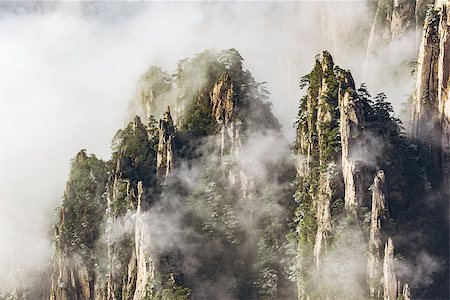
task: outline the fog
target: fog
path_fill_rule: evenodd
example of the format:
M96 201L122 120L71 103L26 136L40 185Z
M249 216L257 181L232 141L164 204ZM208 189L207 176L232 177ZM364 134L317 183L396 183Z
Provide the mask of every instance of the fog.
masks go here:
M61 202L71 160L79 150L84 148L102 158L109 159L111 137L130 119L129 102L135 96L137 79L152 63L172 71L177 61L209 48L220 50L234 48L241 53L246 67L251 71L257 81L265 81L272 95L273 109L283 127L284 134L292 141L294 134L293 124L297 113L298 103L302 93L298 87L299 78L311 70L315 55L326 49L330 51L337 65L351 70L358 85L364 80L372 94L383 90L397 110L412 90L414 78L392 70L405 61L415 57L416 39L412 34L397 42L402 46L380 49L379 55L369 59L363 69L371 18L364 1L336 2L288 2L156 3L83 3L0 3L0 135L2 142L0 157L2 169L0 180L0 274L8 274L0 278L0 289L21 276L44 266L51 258L50 226L55 220L55 209ZM22 271L21 275L14 272L18 266Z

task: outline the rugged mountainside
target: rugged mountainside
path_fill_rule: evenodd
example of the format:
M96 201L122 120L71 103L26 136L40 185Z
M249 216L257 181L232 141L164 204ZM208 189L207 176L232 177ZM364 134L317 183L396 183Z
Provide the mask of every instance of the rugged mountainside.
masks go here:
M424 31L421 45L419 50L418 71L414 103L412 109L412 120L411 133L413 137L425 143L431 156L433 165L438 170L436 176L447 178L443 183L443 188L447 188L447 194L450 188L450 168L449 164L450 142L450 86L450 1L437 1L437 10L431 12L424 27Z
M449 299L448 219L450 192L450 102L449 98L450 50L449 40L450 4L448 0L436 1L434 8L423 14L427 1L381 1L376 2L376 22L371 34L383 27L383 39L393 40L410 28L424 23L424 32L419 54L416 89L411 111L411 127L405 130L383 93L372 97L364 84L357 88L350 72L337 66L327 51L317 56L311 72L300 79L300 86L307 90L299 105L295 141L291 146L283 136L279 123L272 113L267 90L242 66L243 60L237 50L207 51L179 62L173 76L154 65L138 80L137 93L133 106L138 113L126 127L118 131L112 140L112 158L104 161L82 150L74 157L59 213L59 221L53 227L55 249L49 285L28 294L16 292L6 299L23 298L65 300L80 299L379 299Z
M295 214L298 218L295 233L295 239L298 249L298 294L300 299L319 298L358 299L372 297L387 297L387 292L396 297L402 296L403 280L397 292L397 281L392 282L395 272L393 256L394 247L388 226L382 224L389 222L389 206L396 207L402 199L409 197L407 189L400 184L403 170L408 171L411 165L408 140L402 134L398 119L391 116L392 108L382 93L376 96L373 103L364 86L356 90L350 73L335 66L329 53L325 52L317 60L311 73L302 78L302 84L308 87L307 94L301 101L298 122L297 153L301 156L298 171L296 200L299 204ZM338 278L340 273L354 272L350 276L351 280L330 278L330 271ZM385 171L392 182L388 196L385 190ZM336 258L336 253L345 250L347 256ZM422 184L413 178L404 184ZM368 243L369 259L364 258ZM382 264L384 248L388 249L384 257L384 268ZM401 211L407 210L409 203L405 203ZM404 162L397 161L395 157L403 157ZM359 265L351 265L350 260L355 260ZM406 285L404 293L410 293ZM369 216L370 222L364 221Z
M286 150L288 143L282 139L279 123L271 113L264 87L254 81L249 72L242 69L242 58L234 49L217 53L207 51L180 63L175 80L170 81L161 69L152 67L146 77L147 82L140 81L139 100L147 112L147 126L137 117L114 137L112 160L105 163L81 151L73 161L71 174L60 214L60 221L55 228L56 248L51 299L194 299L209 299L218 295L224 298L286 298L291 291L282 263L283 237L288 229L285 207L289 204L289 184L294 170L289 155L276 157L249 157L250 139L272 147L284 143ZM175 123L169 106L158 125L150 113L165 104L166 92L178 95L174 103L179 113ZM152 90L163 86L159 91Z
M373 16L373 21L368 43L367 55L373 55L381 45L388 45L393 41L397 40L406 34L410 31L415 31L417 36L421 32L423 26L427 11L431 5L436 1L433 0L379 0L375 1L369 2Z
M372 100L365 86L356 90L350 73L335 66L329 53L325 52L318 58L312 72L302 78L302 87L307 87L307 93L300 103L297 132L296 152L299 157L296 198L298 205L295 213L297 225L292 235L297 246L297 272L298 294L300 299L360 299L364 298L405 299L415 298L436 299L448 299L448 200L450 196L448 176L449 153L448 146L448 88L450 64L448 57L448 1L437 1L435 7L429 11L425 19L424 34L419 57L418 78L412 110L411 138L406 136L399 120L391 115L393 111L381 93ZM362 244L367 244L369 249L357 247ZM368 271L360 269L366 262ZM411 236L427 237L418 240ZM420 261L428 265L422 267ZM417 276L411 271L415 268Z

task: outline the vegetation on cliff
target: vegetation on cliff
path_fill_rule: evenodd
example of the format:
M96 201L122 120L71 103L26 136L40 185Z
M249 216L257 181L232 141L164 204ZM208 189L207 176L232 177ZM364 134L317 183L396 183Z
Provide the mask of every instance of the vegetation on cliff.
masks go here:
M363 83L357 90L350 72L336 66L328 51L317 57L312 71L300 79L300 86L307 90L299 105L296 140L292 147L292 156L268 101L269 94L262 83L257 83L248 71L243 69L243 59L235 49L220 52L207 51L180 62L173 76L154 66L139 81L142 105L147 112L143 122L137 117L113 137L111 161L104 162L81 151L74 160L56 230L57 256L63 258L55 264L53 294L55 300L68 295L89 298L93 295L107 299L112 293L116 299L202 299L220 298L243 299L339 298L356 299L374 297L373 290L380 290L380 271L373 272L377 284L368 279L367 269L370 227L383 218L370 236L378 244L372 249L376 270L381 270L382 246L390 240L387 271L394 270L393 248L405 267L415 263L422 250L439 257L443 247L428 239L413 247L410 241L398 235L405 232L430 232L441 237L444 222L439 214L437 226L431 220L438 206L427 207L422 196L431 197L430 172L425 148L405 135L403 127L383 93L372 97ZM175 97L158 123L152 114L165 108L168 96ZM397 278L403 283L415 280L409 271L399 272ZM372 186L375 176L383 176L382 186ZM399 297L409 294L409 287L405 284L405 292L398 292ZM88 276L76 271L85 266ZM371 201L375 194L384 201ZM438 290L425 295L441 295ZM71 275L60 276L67 269ZM284 147L289 151L274 151ZM379 203L380 207L372 207L372 203ZM263 152L267 146L272 152ZM412 293L418 293L412 284Z

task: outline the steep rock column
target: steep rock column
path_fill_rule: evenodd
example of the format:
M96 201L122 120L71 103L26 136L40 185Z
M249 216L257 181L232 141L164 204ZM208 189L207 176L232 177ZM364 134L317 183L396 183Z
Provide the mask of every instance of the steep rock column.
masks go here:
M331 230L331 202L337 198L336 184L339 180L336 162L338 158L339 148L339 135L338 86L339 81L331 55L325 50L321 57L317 59L314 67L310 74L302 78L302 83L309 87L307 93L300 103L296 145L299 157L297 165L298 181L298 191L301 213L314 221L314 230L302 229L305 233L300 233L303 241L299 245L300 253L311 246L313 253L313 262L316 269L320 269L322 255L327 252L329 235ZM298 226L304 226L300 222ZM299 289L299 295L303 293Z
M135 240L135 254L137 263L136 274L136 288L133 299L138 300L144 299L147 294L147 287L148 283L154 279L154 265L152 260L148 254L148 248L149 244L148 240L149 236L147 231L145 225L141 210L141 205L143 193L143 189L142 182L138 182L138 203L136 215Z
M142 84L138 84L140 83L138 81L137 93L138 101L140 102L144 109L147 120L149 120L154 112L153 113L152 109L155 105L155 98L153 93L153 89L149 88Z
M383 269L383 276L384 296L384 300L397 300L398 289L398 285L395 272L394 246L391 238L389 238L385 245Z
M110 176L106 186L107 192L107 200L106 223L105 230L107 249L107 264L108 270L106 288L106 299L111 299L114 293L114 289L113 274L112 266L114 265L113 246L114 217L113 210L113 200L117 191L117 176L114 176L114 179ZM120 170L120 159L117 160L116 170ZM110 185L112 181L112 186Z
M390 25L391 39L394 40L398 39L405 34L407 30L415 29L416 25L416 14L417 8L415 0L393 0L393 6L392 15Z
M381 270L381 258L380 260L382 243L381 236L381 228L383 220L387 219L387 211L385 203L385 177L384 173L381 169L375 176L372 188L372 205L370 229L368 260L368 275L370 296L374 298L378 298L382 295L381 284L382 273Z
M175 157L174 152L174 139L176 134L175 129L171 115L170 111L170 107L168 107L166 113L164 113L163 119L160 120L159 127L159 138L157 158L157 172L160 177L165 177L169 176L170 172L174 166L174 161Z
M355 154L355 148L358 138L362 134L363 114L360 109L356 104L354 100L354 83L350 73L343 71L340 75L339 103L340 117L340 128L342 155L342 171L344 182L344 192L345 208L349 211L358 212L362 207L364 188L362 172L362 164Z
M411 298L410 289L408 284L406 284L403 286L402 297L403 295L403 300L411 300Z
M329 232L331 231L331 221L330 202L332 195L331 180L332 180L331 176L327 176L326 174L322 174L319 182L320 186L320 190L319 191L320 195L317 201L317 212L316 216L317 220L317 229L314 247L314 260L317 268L319 268L322 254L327 251L328 245Z
M316 216L317 220L317 229L314 247L314 256L316 267L319 267L321 254L326 251L328 244L328 236L331 229L331 220L330 205L332 194L333 194L331 186L332 175L334 172L334 165L329 164L328 158L325 152L328 145L326 140L324 130L332 120L332 116L329 109L327 96L329 92L329 88L326 75L321 78L321 84L319 90L316 127L319 150L319 166L321 170L327 170L324 172L320 172L319 179L319 184L318 195L316 204L317 208ZM322 73L326 74L333 70L334 65L331 56L328 52L324 52L321 63Z
M447 188L447 194L450 195L450 0L442 0L440 5L441 9L441 16L439 28L439 47L438 70L438 105L441 122L442 139L441 143L442 151L442 157L444 181L443 186Z
M238 157L241 146L241 129L242 121L236 118L236 114L237 98L236 100L234 85L230 77L227 73L223 73L215 84L209 96L212 107L212 115L220 127L220 156L222 160L228 156L229 158L234 159ZM232 185L238 187L241 191L241 199L248 199L254 192L254 184L253 180L246 172L244 168L232 168L229 173L229 180Z
M108 182L107 196L106 225L105 231L107 247L107 262L108 272L106 286L106 295L105 299L110 300L116 299L118 293L122 292L122 299L130 300L134 292L133 286L136 279L133 271L137 262L132 250L123 248L121 244L123 238L122 235L124 230L123 226L125 226L124 221L121 217L123 212L115 208L115 206L125 204L128 208L132 208L136 200L135 186L128 180L121 178L120 164L121 158L119 156L117 166L116 173ZM124 256L124 253L127 257L128 264L124 261L120 261L120 257ZM128 283L133 281L133 285Z
M117 161L115 174L111 175L107 183L107 198L106 221L105 231L107 248L107 272L108 272L106 280L106 300L114 300L115 298L116 291L122 289L122 279L116 267L118 264L118 253L120 250L118 247L117 233L121 231L120 225L117 223L119 211L116 211L114 207L119 203L128 201L134 197L134 191L130 186L130 181L121 178L121 164L122 158L120 155Z
M374 15L374 19L369 37L367 52L367 56L370 56L376 53L378 49L383 47L391 42L400 38L408 31L416 28L416 22L420 22L417 9L421 9L422 5L417 5L415 0L378 0L377 2L376 11ZM421 0L417 0L418 3Z
M173 105L175 97L169 95L173 83L172 76L159 67L154 66L150 66L148 70L140 76L136 84L136 94L135 103L136 114L145 115L145 121L149 121L153 116L157 116L163 113L165 105Z
M412 108L411 123L411 135L416 138L428 144L429 151L436 170L442 174L443 182L444 186L450 187L449 177L450 167L449 161L450 153L450 102L449 98L450 90L449 86L450 64L450 0L436 1L435 8L426 19L422 41L420 48L418 63L417 78L414 101ZM446 190L450 194L450 188Z
M412 135L416 137L421 137L427 134L429 130L431 120L429 120L431 116L433 106L438 107L432 104L437 102L437 68L437 59L439 56L439 52L437 38L438 21L434 15L427 18L424 26L424 30L422 40L419 51L418 66L417 72L418 76L415 89L415 97L412 109Z
M68 233L71 227L69 223L73 226L79 222L84 226L79 219L75 218L70 205L72 201L76 201L79 199L77 194L76 183L80 178L72 175L66 186L63 203L60 208L59 221L55 227L55 235L56 239L55 246L55 252L53 260L54 266L54 271L52 275L51 286L50 299L58 300L85 299L93 299L95 291L100 283L95 281L94 266L94 262L88 257L82 255L83 253L72 244L71 233ZM94 177L92 172L93 170L89 163L89 159L84 150L76 154L71 171L75 169L79 172L83 172L85 176L89 174L90 186L98 188L99 184ZM87 199L92 199L96 194L83 195ZM88 240L85 238L89 243L93 240Z
M236 101L234 93L234 86L231 79L228 74L224 73L220 77L217 83L213 87L212 91L210 94L210 101L212 105L212 115L221 128L220 154L222 158L227 154L235 154L239 148L240 144L239 125L235 121L235 113Z

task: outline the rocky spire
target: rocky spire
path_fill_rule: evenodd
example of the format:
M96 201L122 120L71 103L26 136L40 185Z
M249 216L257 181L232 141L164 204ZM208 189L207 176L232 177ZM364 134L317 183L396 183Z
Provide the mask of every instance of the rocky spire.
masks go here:
M382 292L381 287L381 258L380 260L382 243L381 236L381 228L383 220L387 219L387 211L385 201L385 177L384 172L381 170L376 173L372 187L372 205L369 244L368 261L368 270L369 288L370 296L375 298L380 297Z
M137 93L138 97L138 99L143 105L145 112L145 113L147 120L149 120L154 112L153 112L155 104L155 98L153 93L153 89L140 85L138 85Z
M422 42L419 51L417 78L412 114L411 135L416 138L426 142L429 146L429 149L435 168L441 172L444 179L444 185L449 187L447 191L450 194L450 183L449 179L450 167L450 92L449 82L450 74L450 0L438 0L435 5L435 9L431 11L425 22Z
M355 147L362 133L363 124L364 120L362 111L355 102L355 90L353 78L349 72L341 71L340 74L339 103L340 117L340 129L342 157L342 169L344 184L344 197L346 209L356 212L360 210L363 200L363 195L364 189L362 171L362 164L355 153Z
M87 157L86 150L84 149L82 150L80 150L77 154L75 158L77 164L80 165L81 165L87 161Z
M315 217L317 224L317 230L314 237L307 238L314 241L314 263L319 269L322 255L327 251L329 234L331 227L331 213L330 209L332 200L336 198L336 193L335 189L337 177L337 157L339 141L339 125L338 98L336 85L339 81L332 57L329 52L325 51L316 61L314 68L309 75L305 76L302 80L308 87L307 95L301 101L297 133L297 142L298 154L303 158L298 161L297 170L299 178L299 191L307 195L312 202L312 206L315 211Z
M380 46L389 45L391 42L399 39L410 31L419 29L422 25L424 12L428 4L434 0L378 0L376 3L376 7L372 26L369 37L367 52L367 56L375 54Z
M148 287L148 283L154 279L155 274L154 265L153 261L148 254L148 240L149 236L147 231L145 225L142 215L141 206L143 194L143 189L142 182L138 182L138 203L136 215L135 236L135 249L136 263L136 283L135 281L136 288L133 299L138 300L143 299L148 293L147 289Z
M71 238L74 234L70 230L76 225L80 224L82 229L90 226L74 216L73 203L80 205L85 205L86 198L95 204L94 196L100 196L90 191L97 189L100 191L103 187L103 183L97 182L93 174L93 168L89 162L90 158L86 155L86 150L82 149L75 157L72 164L71 175L66 185L63 202L60 209L59 220L55 227L55 252L53 258L53 273L51 281L50 299L64 300L77 299L93 299L96 290L94 278L94 266L87 256L75 246L75 241ZM90 180L90 184L91 190L87 191L81 195L77 188L79 180L86 180ZM93 238L80 230L76 232L78 239L83 239L83 246L87 243L93 243Z
M410 289L408 284L404 284L402 293L403 299L404 300L411 300L411 298Z
M136 115L133 120L132 124L133 128L133 131L137 131L139 128L143 128L144 126L141 121L141 118L137 115Z
M176 97L169 97L168 95L172 89L173 79L171 75L167 73L162 69L156 66L150 66L148 70L139 77L136 86L136 108L139 113L146 117L143 119L148 122L152 116L157 116L163 113L166 105L173 105L175 101L171 101Z
M174 140L176 131L173 122L170 111L170 107L168 107L162 118L159 123L159 138L157 158L157 171L160 176L167 177L170 173L173 168L174 164Z
M233 120L234 114L235 105L234 91L234 87L232 82L228 74L224 72L220 77L218 81L214 86L210 94L210 98L212 105L212 113L217 122L227 124Z
M334 120L331 111L330 100L328 96L329 92L329 77L333 72L334 64L331 55L326 51L324 51L320 63L322 73L321 84L318 93L318 98L316 127L317 129L319 153L319 164L322 169L327 170L324 172L320 172L319 179L318 193L316 199L317 210L316 214L317 222L317 229L314 247L314 260L317 268L319 266L322 253L327 251L329 233L331 229L331 219L330 206L333 193L331 186L333 180L332 175L334 172L334 167L326 157L325 152L328 146L328 141L325 137L324 129Z
M314 261L318 269L321 262L321 257L323 253L327 251L329 234L331 230L331 221L330 202L332 195L331 182L331 178L323 173L320 178L319 197L317 200L317 211L316 215L317 221L317 229L314 247Z
M236 102L233 82L227 73L223 73L214 85L212 90L210 93L210 101L212 105L212 115L218 124L220 124L221 132L220 153L222 157L227 154L232 154L236 155L241 143L240 138L240 122L237 122L235 116Z
M388 240L385 245L384 257L383 270L383 276L384 296L384 300L397 300L398 286L395 270L394 247L392 239L388 237Z

